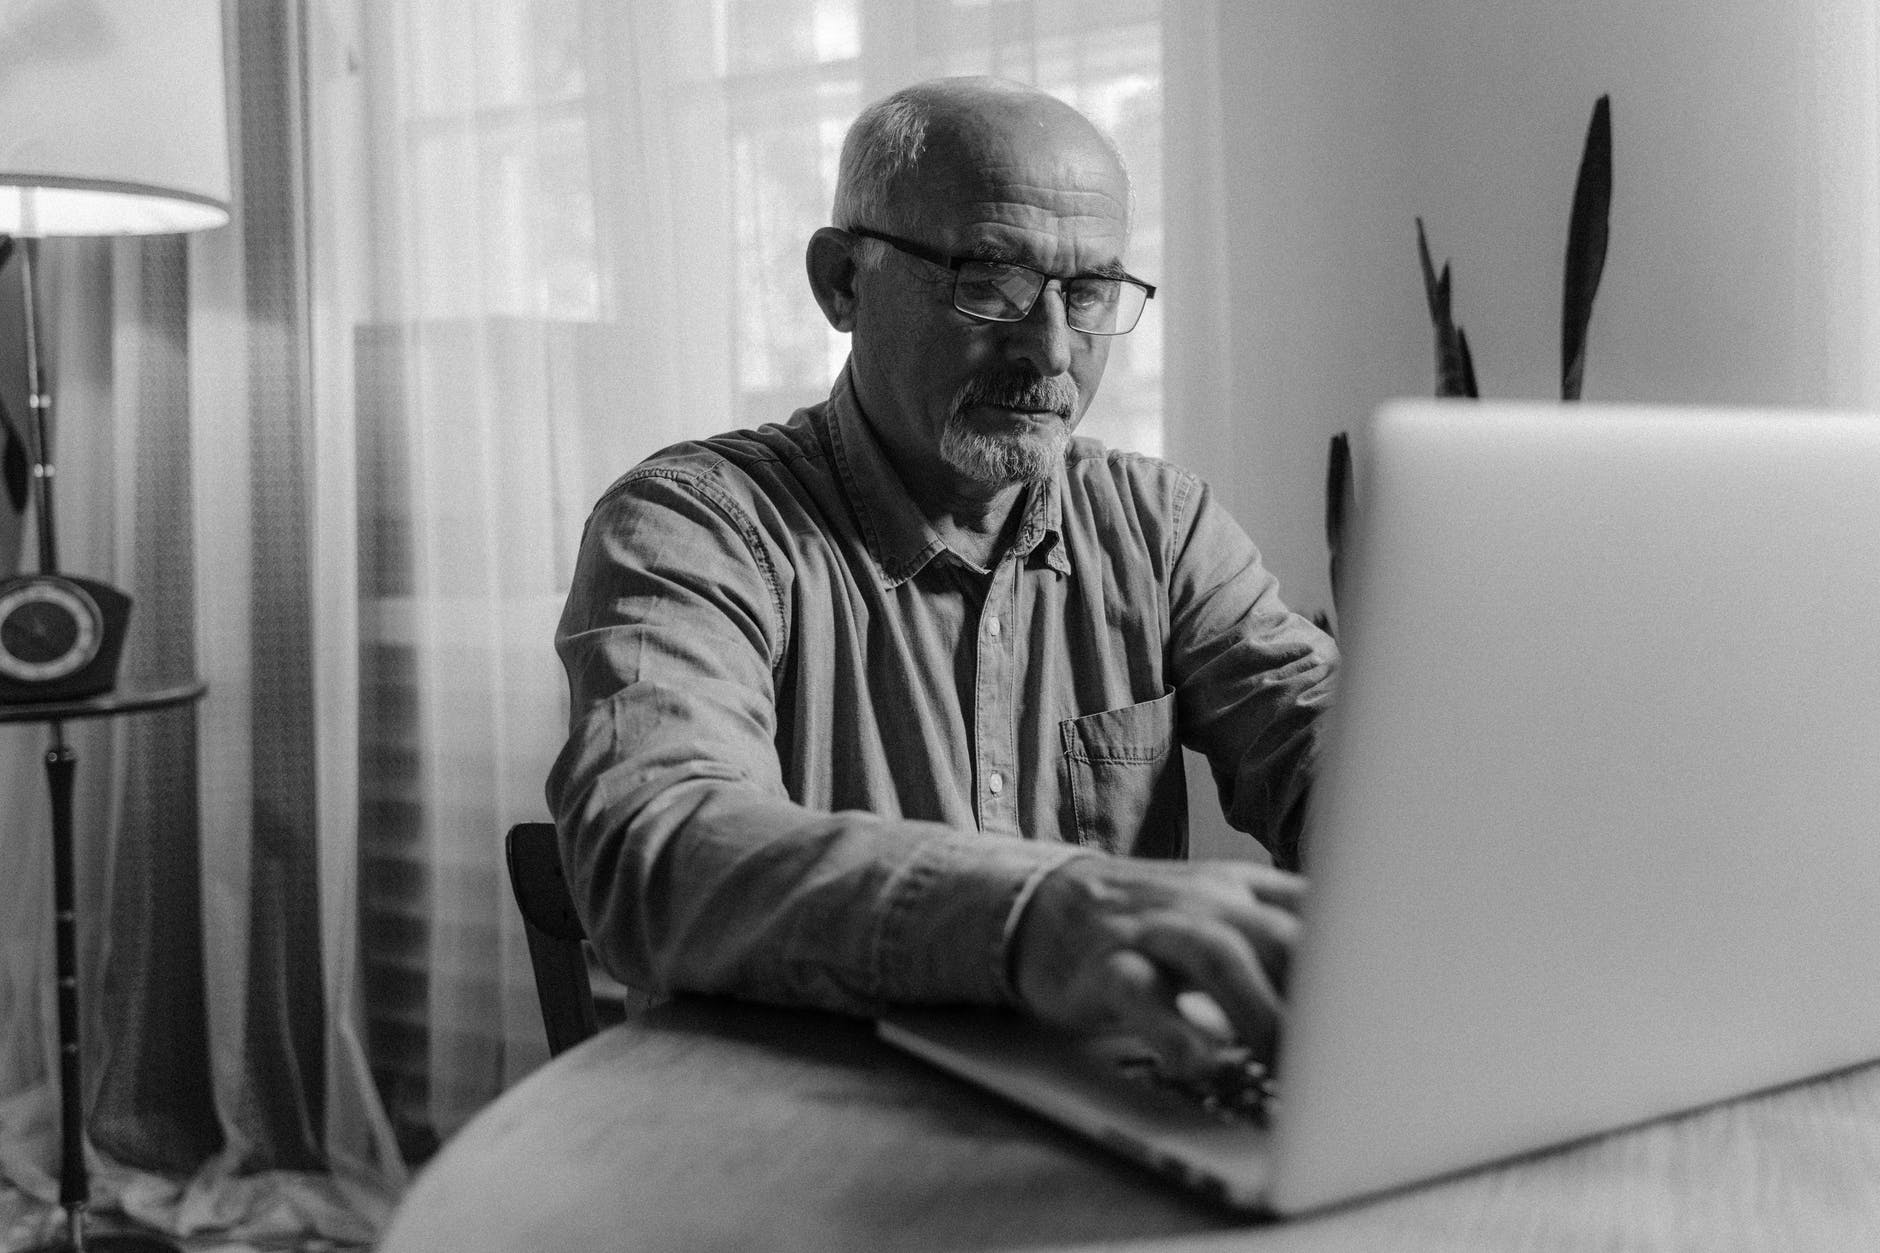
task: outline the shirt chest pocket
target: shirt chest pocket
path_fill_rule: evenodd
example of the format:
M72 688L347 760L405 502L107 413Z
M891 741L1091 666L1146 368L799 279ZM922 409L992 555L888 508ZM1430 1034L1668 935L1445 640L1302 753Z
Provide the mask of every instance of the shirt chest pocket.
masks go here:
M1153 700L1060 722L1063 786L1069 812L1068 840L1112 852L1139 856L1177 858L1187 852L1186 789L1182 756L1175 734L1175 693Z

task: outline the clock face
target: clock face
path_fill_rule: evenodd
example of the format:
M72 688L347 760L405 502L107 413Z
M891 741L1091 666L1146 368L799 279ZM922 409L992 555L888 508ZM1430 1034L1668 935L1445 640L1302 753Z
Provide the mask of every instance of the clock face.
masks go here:
M39 576L10 580L0 585L0 673L22 682L51 682L83 669L97 654L102 642L102 616L96 603L83 589L59 578Z

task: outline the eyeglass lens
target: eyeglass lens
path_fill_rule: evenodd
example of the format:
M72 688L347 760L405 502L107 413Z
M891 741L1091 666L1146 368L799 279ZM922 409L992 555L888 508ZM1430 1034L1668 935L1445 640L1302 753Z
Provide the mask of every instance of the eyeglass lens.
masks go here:
M973 262L961 266L957 272L954 295L956 308L971 315L997 321L1019 321L1028 315L1048 281L1047 276L1024 267L991 262ZM1122 334L1134 328L1147 297L1140 287L1120 280L1082 275L1062 282L1068 326L1087 333Z

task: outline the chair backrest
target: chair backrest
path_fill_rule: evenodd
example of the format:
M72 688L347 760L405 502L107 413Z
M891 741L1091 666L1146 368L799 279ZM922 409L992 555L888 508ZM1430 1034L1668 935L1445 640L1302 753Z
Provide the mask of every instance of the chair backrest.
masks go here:
M506 859L513 892L523 919L550 1055L557 1055L597 1032L597 1017L583 945L585 934L574 907L560 861L556 828L549 822L524 822L511 827L505 838Z

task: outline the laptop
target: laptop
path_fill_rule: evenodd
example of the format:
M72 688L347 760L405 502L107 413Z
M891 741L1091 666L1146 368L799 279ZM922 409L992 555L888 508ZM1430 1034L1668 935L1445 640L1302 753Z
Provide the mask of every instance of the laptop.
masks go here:
M1307 824L1308 897L1273 1097L1240 1112L1200 1108L1142 1077L1115 1044L1063 1037L1011 1014L968 1010L899 1011L879 1023L882 1038L1237 1207L1292 1215L1880 1058L1880 416L1701 408L1409 401L1388 404L1352 437L1355 484L1337 623L1346 665Z

